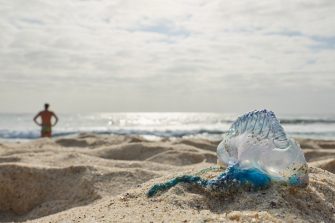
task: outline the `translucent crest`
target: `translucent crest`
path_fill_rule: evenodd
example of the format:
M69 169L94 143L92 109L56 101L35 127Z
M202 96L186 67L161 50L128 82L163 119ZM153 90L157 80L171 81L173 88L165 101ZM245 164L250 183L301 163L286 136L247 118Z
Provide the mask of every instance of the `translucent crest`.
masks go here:
M308 182L307 164L305 160L304 155L299 145L292 139L288 138L281 124L272 111L264 110L250 112L238 118L232 125L229 130L224 136L223 141L218 145L217 152L219 161L229 165L237 163L243 168L256 168L266 173L275 181L283 181L295 186L306 186Z

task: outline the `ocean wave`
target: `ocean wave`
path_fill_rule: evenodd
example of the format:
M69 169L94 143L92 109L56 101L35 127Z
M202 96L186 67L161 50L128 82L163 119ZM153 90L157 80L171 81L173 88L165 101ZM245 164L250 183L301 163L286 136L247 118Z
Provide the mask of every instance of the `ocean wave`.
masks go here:
M112 135L135 136L144 136L164 138L172 138L195 137L201 137L209 139L219 140L226 131L207 129L180 130L163 130L123 129L119 129L117 130L93 130L85 131L81 130L75 131L56 131L53 133L53 137L61 137L80 134L81 133L91 133L99 135ZM35 130L25 131L0 130L0 139L5 139L30 140L40 138L40 132ZM309 131L311 132L303 132L290 131L286 132L291 136L296 137L310 138L321 139L335 139L335 131L319 132Z
M118 135L141 136L153 136L165 138L169 138L174 137L179 138L188 136L211 135L222 135L226 131L212 130L205 129L189 130L157 130L153 131L149 130L145 130L123 129L117 130L102 130L80 131L82 130L74 131L55 131L53 134L54 137L59 137L73 135L83 133L105 134L110 135ZM40 133L37 131L18 131L4 130L0 130L0 138L7 139L36 139L40 137Z
M335 124L335 119L331 118L279 118L281 124ZM219 120L218 123L225 124L230 124L234 122L234 120L230 120L227 119L223 120Z
M301 118L303 119L280 119L280 123L283 124L333 124L335 123L335 119L305 119Z

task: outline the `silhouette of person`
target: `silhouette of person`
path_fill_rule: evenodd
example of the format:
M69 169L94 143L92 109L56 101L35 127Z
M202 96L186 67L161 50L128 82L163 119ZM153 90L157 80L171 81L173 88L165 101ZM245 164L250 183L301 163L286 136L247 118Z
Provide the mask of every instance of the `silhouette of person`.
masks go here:
M51 137L52 133L52 126L54 126L57 124L58 120L58 118L54 112L48 110L50 104L46 103L44 105L44 110L39 112L33 119L36 124L42 127L41 130L41 137ZM55 119L55 121L53 125L51 122L51 118L54 117ZM37 122L38 117L42 118L41 119L41 123Z

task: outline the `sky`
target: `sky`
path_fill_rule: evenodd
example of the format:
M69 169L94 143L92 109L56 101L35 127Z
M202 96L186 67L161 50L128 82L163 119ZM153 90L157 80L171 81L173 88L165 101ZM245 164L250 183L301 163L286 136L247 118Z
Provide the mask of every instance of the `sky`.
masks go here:
M169 0L9 0L0 0L0 112L10 113L33 112L42 109L44 102L50 102L52 110L60 112L243 112L265 108L281 113L326 114L335 114L335 0L256 0Z

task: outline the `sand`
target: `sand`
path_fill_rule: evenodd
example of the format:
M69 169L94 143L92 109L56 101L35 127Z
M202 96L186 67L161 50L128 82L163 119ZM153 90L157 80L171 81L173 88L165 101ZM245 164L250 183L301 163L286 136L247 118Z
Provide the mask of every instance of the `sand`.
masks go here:
M145 194L152 185L182 174L193 174L202 169L216 164L216 148L218 143L202 139L185 139L150 141L138 137L110 136L88 134L54 139L41 139L29 142L0 142L0 222L20 221L29 222L335 222L335 141L328 141L304 139L298 139L309 163L310 183L306 189L294 189L274 184L270 189L257 192L247 192L241 191L233 195L213 195L199 188L186 185L179 185L152 198L147 198ZM206 173L207 177L217 175L217 171Z

